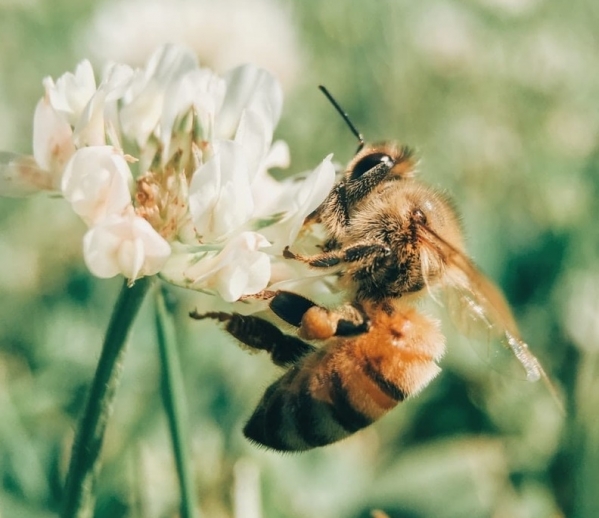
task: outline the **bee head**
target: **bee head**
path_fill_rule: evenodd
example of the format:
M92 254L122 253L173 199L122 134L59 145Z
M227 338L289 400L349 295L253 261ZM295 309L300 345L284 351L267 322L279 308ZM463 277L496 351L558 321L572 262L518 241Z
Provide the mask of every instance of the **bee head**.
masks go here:
M358 152L348 166L345 176L349 180L356 180L361 178L380 164L388 170L388 179L393 180L412 177L415 172L415 161L413 156L413 152L410 148L393 143L380 143L382 144L368 145Z

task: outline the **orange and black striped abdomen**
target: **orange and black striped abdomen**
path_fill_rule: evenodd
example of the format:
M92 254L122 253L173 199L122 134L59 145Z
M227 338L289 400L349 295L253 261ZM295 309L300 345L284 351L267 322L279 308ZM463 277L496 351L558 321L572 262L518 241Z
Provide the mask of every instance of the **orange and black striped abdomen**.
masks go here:
M244 433L250 440L276 450L287 451L300 451L332 443L350 435L374 422L404 399L422 389L440 370L435 362L444 352L444 339L439 331L437 323L406 307L389 315L383 312L370 315L372 325L370 331L356 337L332 339L321 349L309 354L267 389L260 403L244 429Z

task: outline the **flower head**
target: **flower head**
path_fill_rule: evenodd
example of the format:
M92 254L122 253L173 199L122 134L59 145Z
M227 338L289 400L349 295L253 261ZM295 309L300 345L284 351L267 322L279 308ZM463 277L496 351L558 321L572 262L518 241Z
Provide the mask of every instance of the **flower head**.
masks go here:
M159 274L171 282L197 290L217 293L228 302L262 291L271 281L271 265L281 260L282 250L296 238L304 218L320 204L332 186L335 174L329 157L314 171L294 181L277 182L267 172L268 167L289 165L289 150L284 142L273 142L274 131L282 110L282 89L270 73L250 65L239 66L220 77L207 68L201 68L189 50L166 45L155 52L145 67L136 71L125 65L111 64L97 83L89 62L83 60L74 73L67 73L55 81L48 77L44 81L45 92L34 113L33 158L0 153L0 187L9 193L36 189L59 190L89 228L82 242L85 261L92 274L104 278L121 274L132 282L143 276Z

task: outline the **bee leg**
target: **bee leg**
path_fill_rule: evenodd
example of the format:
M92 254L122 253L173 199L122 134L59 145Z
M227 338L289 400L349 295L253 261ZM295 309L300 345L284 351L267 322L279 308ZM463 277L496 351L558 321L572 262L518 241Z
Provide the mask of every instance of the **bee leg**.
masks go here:
M265 300L272 299L279 292L271 290L265 289L254 294L248 295L243 295L238 299L239 301L258 300Z
M339 242L334 238L332 238L328 240L321 246L323 252L329 252L333 250L336 250L340 248Z
M363 260L370 257L383 258L389 256L391 252L390 248L384 244L376 241L362 241L341 249L322 253L311 256L305 256L291 252L288 247L282 252L285 258L298 260L316 268L326 268L336 266L343 263L351 263Z
M368 332L370 328L370 321L360 306L352 304L346 304L336 308L329 309L316 305L308 309L302 318L301 325L298 332L299 337L309 340L324 340L336 336L353 336Z
M273 312L287 323L300 328L299 335L308 340L329 338L333 336L350 336L360 334L368 331L370 324L369 320L360 306L352 304L346 304L337 308L329 309L323 307L298 294L281 290L271 301L270 307Z
M347 226L350 218L350 209L358 202L372 192L375 187L388 177L389 172L395 164L391 161L384 161L379 163L358 177L341 181L331 191L320 207L316 210L313 218L317 218L322 221L328 221L330 226L340 230Z
M388 160L379 163L357 178L345 181L345 204L351 206L358 202L372 192L374 188L387 178L388 174L395 164L392 160ZM348 212L347 207L344 211Z
M199 314L195 311L190 313L190 317L199 320L209 318L225 323L225 330L240 342L252 349L265 351L269 353L273 362L277 365L286 367L294 364L307 354L315 350L313 346L294 336L284 334L273 324L261 318L254 316L247 316L236 313L214 312Z
M355 304L346 304L333 310L328 310L330 314L335 314L338 319L335 335L338 336L351 336L367 332L370 328L370 321L363 309L360 305L353 303Z
M300 326L304 315L310 308L316 306L316 304L308 299L296 293L285 291L279 291L274 297L269 304L272 311L280 318L286 322L296 327Z

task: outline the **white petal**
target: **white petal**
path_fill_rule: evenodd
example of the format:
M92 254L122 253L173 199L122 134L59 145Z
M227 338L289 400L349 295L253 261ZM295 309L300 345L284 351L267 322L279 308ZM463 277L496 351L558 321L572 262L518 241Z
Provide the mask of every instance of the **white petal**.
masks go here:
M239 145L231 141L215 142L215 155L198 169L194 174L191 181L189 193L189 206L193 222L197 232L205 242L219 241L232 233L251 218L254 206L250 186L248 169L243 150Z
M132 181L132 175L125 158L110 146L96 146L80 149L75 153L65 169L62 181L62 191L64 196L72 205L74 211L89 225L93 225L112 215L121 215L131 204L131 197L129 186Z
M170 254L170 245L151 226L146 220L130 213L124 216L114 216L91 228L84 237L84 255L85 261L92 274L102 278L112 277L120 273L132 280L147 275L157 274L166 262Z
M239 143L243 148L245 154L251 181L262 168L270 148L274 131L274 127L270 121L266 120L262 114L254 110L243 110L235 138L235 142Z
M156 50L148 60L145 70L146 77L151 78L164 85L168 84L174 79L183 76L185 73L198 67L197 57L190 49L176 45L168 44L160 47Z
M121 111L121 122L123 130L129 137L134 139L140 146L144 145L148 138L157 127L162 114L165 95L168 87L188 72L197 68L197 61L194 55L186 49L170 45L166 45L158 49L151 57L145 69L139 72L132 78L129 91L124 98L124 105Z
M193 107L199 123L203 140L211 139L213 131L213 122L216 114L222 104L226 86L224 80L208 69L197 69L189 72L170 85L166 93L163 111L160 123L160 137L164 148L163 161L169 160L169 144L178 119L185 115Z
M106 92L106 101L113 101L122 98L126 93L135 74L134 70L130 67L128 65L116 63L109 63L104 70L102 83L99 88Z
M304 217L314 211L324 200L333 188L335 181L335 168L332 162L333 155L329 154L316 168L306 179L301 185L300 191L298 197Z
M90 228L83 238L83 252L86 265L93 275L102 278L110 278L120 274L120 268L118 258L118 252L122 239L118 233L110 231L105 224Z
M214 137L214 120L217 114L220 110L224 101L226 87L226 83L224 79L218 76L208 69L201 69L197 77L193 100L194 110L199 122L201 134L204 140L212 140Z
M89 146L102 146L106 144L104 116L106 93L99 89L92 97L82 113L75 127L73 139L78 148Z
M46 95L37 104L34 115L33 128L33 152L35 160L41 169L51 172L57 181L66 163L75 151L75 146L72 139L72 128L62 115L58 113L50 103Z
M243 295L255 294L266 287L270 278L270 261L268 255L258 249L271 245L261 234L250 232L243 232L228 242L221 252L205 258L197 262L184 272L184 276L191 281L193 289L213 289L219 293L224 300L229 301L237 300Z
M284 182L285 190L278 200L278 204L270 208L275 212L283 211L287 214L278 222L261 230L266 237L273 243L273 249L279 251L284 247L292 244L299 232L306 217L322 203L333 187L335 182L335 169L331 160L333 155L329 155L301 182L290 179Z
M141 269L141 274L146 275L152 275L158 273L164 265L171 253L171 248L168 242L157 233L154 229L145 219L136 216L133 220L133 233L143 243L144 257L143 267Z
M244 257L244 263L237 264L232 262L221 270L215 279L215 289L225 301L232 302L237 300L244 295L254 295L267 287L270 277L270 259L268 255L262 252L253 252Z
M259 170L253 178L251 187L255 208L253 216L256 218L261 218L265 219L275 214L287 211L289 207L288 202L288 197L286 193L289 189L289 182L278 181L269 174L268 169L272 167L276 167L285 168L289 166L290 160L288 145L284 141L280 140L273 143ZM292 179L294 189L298 184Z
M218 116L216 133L219 138L230 138L234 135L244 109L253 110L275 127L280 117L283 97L281 88L277 80L268 71L249 65L243 65L228 72L224 77L227 83L227 89L222 109Z
M119 268L119 272L123 274L123 276L129 279L136 279L138 276L143 266L144 260L144 246L143 242L140 238L124 239L118 248L117 256L116 260Z
M51 78L45 78L44 85L50 102L54 108L65 116L70 124L74 126L84 108L96 90L96 85L92 66L88 60L84 60L78 64L74 74L69 72L65 73L54 83Z

